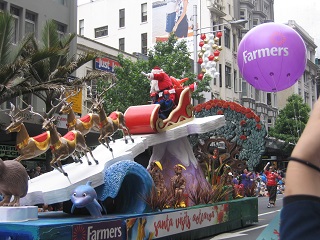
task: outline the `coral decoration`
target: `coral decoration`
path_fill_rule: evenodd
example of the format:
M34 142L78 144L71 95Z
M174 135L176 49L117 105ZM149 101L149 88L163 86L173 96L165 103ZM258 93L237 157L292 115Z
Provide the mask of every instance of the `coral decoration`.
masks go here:
M237 159L245 161L250 171L251 170L260 163L261 156L265 151L265 145L266 141L265 138L267 133L264 124L261 123L260 118L252 109L243 106L236 102L227 101L220 99L214 99L207 102L194 106L195 117L204 117L223 114L225 116L226 124L225 126L211 132L198 136L196 141L200 139L206 139L209 137L222 138L232 143L235 143L240 149L240 153Z
M225 113L221 110L218 110L217 113L219 115L223 115Z
M247 138L245 135L241 135L239 138L242 140L246 140Z

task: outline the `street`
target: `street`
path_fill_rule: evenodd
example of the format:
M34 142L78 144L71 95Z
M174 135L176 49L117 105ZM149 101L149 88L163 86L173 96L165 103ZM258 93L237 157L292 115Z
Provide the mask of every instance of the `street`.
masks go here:
M256 240L262 232L280 211L282 207L282 200L284 195L280 194L281 195L277 195L277 199L276 206L272 208L267 208L268 201L268 197L259 197L258 200L258 223L252 225L247 227L228 232L229 233L224 233L214 236L202 239L203 240L216 240L227 239L234 240Z

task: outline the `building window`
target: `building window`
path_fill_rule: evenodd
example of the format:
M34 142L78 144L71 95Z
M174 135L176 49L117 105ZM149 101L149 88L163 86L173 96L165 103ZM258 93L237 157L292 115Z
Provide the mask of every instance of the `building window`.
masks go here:
M120 9L119 12L119 26L120 28L125 27L125 9Z
M97 86L98 80L96 79L95 79L91 80L92 81L86 83L87 87L87 98L92 99L96 98L97 94ZM87 70L86 73L87 75L91 73L92 72L91 70Z
M6 8L6 4L4 2L0 2L0 11L3 12Z
M63 38L66 32L66 26L64 24L58 23L57 24L57 31L60 39Z
M259 23L258 19L253 19L253 27L257 26Z
M11 109L11 104L9 103L11 103L16 106L17 106L17 98L13 98L8 101L6 101L5 106L6 104L6 109Z
M246 81L242 80L241 85L242 83L242 96L243 96L247 97L248 95L247 89L247 85Z
M22 101L23 99L22 104L22 108L27 108L30 104L31 106L31 98L32 94L28 93L30 94L24 94L22 97Z
M242 9L241 11L240 9L240 19L246 19L246 10Z
M234 70L233 78L234 90L235 93L239 93L241 88L241 84L240 86L241 82L239 85L239 81L237 77L237 72L238 71Z
M145 55L147 55L147 33L143 33L142 35L141 33L141 53Z
M104 36L108 36L108 26L102 26L104 27L96 28L95 31L95 38L103 37Z
M125 51L125 38L120 38L119 41L119 50L124 51Z
M260 102L260 91L256 89L255 92L255 100L256 102Z
M225 27L224 35L225 47L229 48L230 50L230 29L226 28Z
M272 102L271 93L267 93L267 105L271 106L272 104Z
M231 67L227 66L225 66L225 87L230 88L231 88Z
M147 3L143 3L142 5L141 3L141 22L147 22Z
M13 18L13 28L12 43L17 44L19 40L19 36L20 26L19 24L20 20L20 10L18 8L11 6L10 12Z
M31 33L35 33L36 31L36 14L30 12L26 12L25 21L25 34Z
M84 19L80 19L82 20L79 20L79 34L80 36L84 36Z

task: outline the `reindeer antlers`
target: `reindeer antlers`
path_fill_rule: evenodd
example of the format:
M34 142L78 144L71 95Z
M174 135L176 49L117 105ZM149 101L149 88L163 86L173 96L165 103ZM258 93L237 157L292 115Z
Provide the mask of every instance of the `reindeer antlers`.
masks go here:
M112 83L114 84L111 84L108 88L103 90L98 96L97 94L98 98L99 99L100 99L102 95L106 93L109 89L116 85L116 83Z
M21 113L22 113L30 108L31 110L32 106L30 105L27 106L29 107L25 107L27 108L20 110L21 109L17 108L18 111L15 113L16 108L14 104L10 102L11 108L9 112L6 112L6 114L8 114L11 118L12 121L16 121L17 116ZM20 117L23 118L25 117Z
M40 116L41 119L44 120L46 119L39 113L33 111L33 107L31 105L30 113L34 115Z
M78 91L74 92L66 97L63 98L63 95L65 95L65 88L62 92L59 98L60 99L56 99L60 102L56 105L52 105L54 104L51 102L51 106L52 106L51 110L47 113L45 113L45 117L48 118L52 117L53 115L61 105L61 104L65 103L67 99L76 95L81 91L81 88L79 88Z

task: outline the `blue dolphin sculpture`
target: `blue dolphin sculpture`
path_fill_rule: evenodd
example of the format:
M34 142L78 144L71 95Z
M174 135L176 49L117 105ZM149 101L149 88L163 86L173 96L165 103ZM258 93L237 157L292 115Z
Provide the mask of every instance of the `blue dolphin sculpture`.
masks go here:
M81 208L85 207L88 210L92 217L98 218L102 217L102 210L103 210L100 204L98 203L97 198L97 194L95 190L91 185L92 181L88 181L86 185L81 185L75 188L74 192L71 197L71 200L73 204L71 210L72 214L76 207L77 208Z

